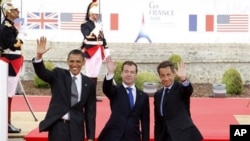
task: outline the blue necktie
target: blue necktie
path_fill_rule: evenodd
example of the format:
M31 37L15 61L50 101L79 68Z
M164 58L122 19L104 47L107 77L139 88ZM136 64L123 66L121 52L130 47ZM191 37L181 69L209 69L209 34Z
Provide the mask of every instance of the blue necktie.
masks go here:
M134 100L132 92L132 88L130 87L125 88L129 91L128 92L130 104L131 110L133 108L134 104Z
M166 88L165 89L163 92L161 99L160 108L160 113L162 117L163 115L163 103L165 95L166 94L167 94L169 90L170 89Z

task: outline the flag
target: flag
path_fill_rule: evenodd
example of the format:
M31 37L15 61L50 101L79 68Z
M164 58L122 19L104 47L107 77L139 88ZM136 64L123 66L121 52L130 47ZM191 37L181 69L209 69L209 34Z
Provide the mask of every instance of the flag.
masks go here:
M60 16L60 23L61 21L60 26L61 30L80 30L80 27L81 25L85 20L86 13L61 13Z
M30 29L58 29L58 14L54 12L30 12L28 13L27 14L27 28Z
M209 32L214 31L214 15L206 15L206 31Z
M119 26L118 22L119 20L119 15L116 13L111 13L110 16L110 30L118 30Z
M197 15L189 15L189 31L197 31Z
M201 31L210 32L214 31L214 15L206 15L202 16L204 15L198 17L196 14L192 14L194 15L189 15L189 31Z
M14 25L18 30L24 23L24 18L18 18L14 20Z
M238 14L233 15L217 15L217 32L248 32L248 15L246 14Z

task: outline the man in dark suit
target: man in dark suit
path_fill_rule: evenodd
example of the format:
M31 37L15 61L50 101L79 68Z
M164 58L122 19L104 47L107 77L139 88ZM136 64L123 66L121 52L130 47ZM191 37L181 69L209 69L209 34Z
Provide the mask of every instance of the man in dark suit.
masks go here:
M198 129L193 122L191 118L190 107L190 98L192 94L193 90L191 83L187 78L186 73L186 68L185 64L181 61L178 65L178 70L175 70L173 62L168 61L163 61L158 65L157 69L161 82L164 87L155 93L154 100L154 108L155 120L154 135L155 141L201 141L203 137ZM180 82L175 81L176 76L179 78Z
M47 131L49 132L48 137L49 141L83 141L85 137L85 131L88 141L93 141L95 136L95 130L96 108L96 97L95 99L96 90L94 82L90 78L86 76L81 73L82 66L84 65L84 57L82 51L77 49L73 50L69 52L67 62L69 69L56 68L51 71L45 68L42 58L43 54L47 52L50 48L46 48L46 37L40 37L40 40L37 40L37 53L36 57L32 60L35 71L39 78L40 78L51 85L51 89L52 95L49 107L46 115L44 120L40 122L39 127L40 132ZM74 100L73 98L73 94L76 94ZM73 76L76 80L72 79ZM86 132L84 127L86 126Z
M122 70L121 75L123 81L121 85L117 86L112 84L113 80L114 72L116 68L116 63L110 57L106 57L106 64L108 71L103 83L103 91L105 95L109 98L110 102L111 109L111 113L110 117L105 126L101 132L99 136L98 141L149 141L149 119L150 121L149 114L149 99L148 95L139 90L135 86L135 81L137 73L137 65L132 61L125 61L122 66Z

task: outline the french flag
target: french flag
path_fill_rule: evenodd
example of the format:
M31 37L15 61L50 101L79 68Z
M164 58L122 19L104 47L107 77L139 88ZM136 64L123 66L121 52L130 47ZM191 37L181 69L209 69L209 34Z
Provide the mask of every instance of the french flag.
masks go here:
M202 31L209 32L213 32L214 30L214 15L207 15L199 17L197 16L199 15L194 14L190 14L189 17L189 31L192 32Z

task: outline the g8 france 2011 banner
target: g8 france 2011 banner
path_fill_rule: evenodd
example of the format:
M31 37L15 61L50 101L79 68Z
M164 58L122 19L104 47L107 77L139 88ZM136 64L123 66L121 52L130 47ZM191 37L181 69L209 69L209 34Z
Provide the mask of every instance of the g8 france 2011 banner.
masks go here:
M115 43L246 43L250 42L249 30L250 0L99 0L99 6L104 33L108 42ZM25 28L26 34L26 39L35 39L42 35L47 36L49 40L55 41L74 42L81 42L83 38L80 29L80 24L84 22L87 7L91 0L42 0L38 1L30 0L17 0L21 5L21 10L19 23L21 20L22 24L17 25L22 32Z

